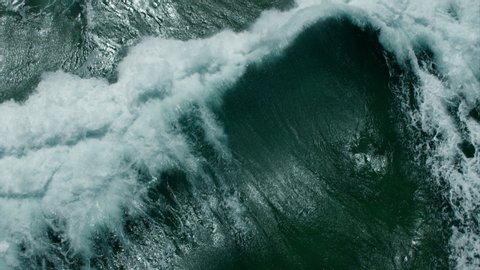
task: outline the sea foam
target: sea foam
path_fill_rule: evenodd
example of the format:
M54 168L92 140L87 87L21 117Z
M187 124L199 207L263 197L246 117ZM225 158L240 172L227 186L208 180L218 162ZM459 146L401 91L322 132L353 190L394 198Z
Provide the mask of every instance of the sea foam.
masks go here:
M180 116L194 104L199 105L209 139L222 150L223 131L206 107L205 102L221 102L221 94L240 77L248 66L278 55L305 28L316 21L334 16L348 16L358 26L372 26L379 31L380 41L386 50L393 54L401 65L408 63L419 80L415 92L419 107L408 115L414 125L431 136L432 144L428 150L428 164L439 184L448 183L446 198L450 199L457 221L451 240L452 257L458 268L479 265L480 244L478 227L480 203L479 157L478 150L472 158L465 157L458 145L467 139L477 150L480 146L480 126L468 114L474 106L478 106L480 67L479 5L473 1L427 1L415 3L404 1L393 3L372 0L342 1L297 1L297 6L288 12L266 11L248 31L237 33L226 30L207 39L184 41L148 37L131 49L118 68L118 82L111 84L101 79L84 79L60 71L44 74L35 92L22 104L9 101L0 104L0 172L0 266L16 267L21 246L32 253L48 254L49 242L42 240L47 227L56 228L69 243L72 251L87 259L92 255L92 234L103 228L122 236L122 218L125 213L142 212L142 184L136 180L136 168L141 165L153 174L178 166L195 173L197 169L197 160L177 126ZM433 74L418 61L416 50L419 44L427 44L433 52L439 74ZM447 108L450 102L456 102L458 109L454 118ZM456 128L460 122L466 132Z

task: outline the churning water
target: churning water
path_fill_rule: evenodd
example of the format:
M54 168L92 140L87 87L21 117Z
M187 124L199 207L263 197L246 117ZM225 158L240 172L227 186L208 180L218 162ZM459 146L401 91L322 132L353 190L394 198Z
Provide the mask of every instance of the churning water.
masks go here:
M464 269L480 268L480 4L476 1L398 1L394 3L379 0L325 1L264 1L236 3L208 1L192 4L187 1L62 1L5 1L0 1L0 97L0 269Z

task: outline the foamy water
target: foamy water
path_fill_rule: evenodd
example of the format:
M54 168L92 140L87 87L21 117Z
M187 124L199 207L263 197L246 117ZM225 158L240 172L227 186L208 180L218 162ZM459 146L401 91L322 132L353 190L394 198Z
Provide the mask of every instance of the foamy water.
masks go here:
M183 111L193 103L199 104L209 140L228 156L222 144L224 135L204 104L217 98L221 103L221 94L241 76L247 66L279 54L307 25L321 19L339 15L350 16L353 22L361 26L371 25L379 30L381 44L395 56L398 64L409 63L420 80L414 92L420 107L408 115L413 124L431 136L428 153L428 165L440 185L447 184L445 197L450 200L457 221L450 241L452 258L459 269L480 265L479 213L480 205L480 161L478 152L468 159L458 145L467 140L476 148L480 147L480 124L468 114L478 104L480 95L480 5L474 1L430 1L418 3L400 1L395 4L372 0L339 2L333 1L298 1L298 6L288 12L268 11L247 31L240 33L225 31L203 40L180 41L157 38L146 38L131 50L118 68L118 81L112 85L101 79L84 79L58 71L44 75L34 94L24 103L5 102L0 105L0 172L0 267L15 267L19 265L17 254L19 244L29 243L33 252L48 250L50 243L39 241L47 226L57 228L70 243L73 251L86 258L92 256L92 232L102 227L122 235L122 218L125 211L132 213L141 212L143 207L140 197L145 190L136 180L135 167L143 166L153 173L180 165L193 173L197 170L197 161L184 136L176 127ZM439 76L418 63L415 52L418 45L427 46L433 51ZM452 101L459 105L455 117L447 110ZM61 225L54 224L56 220L64 220Z

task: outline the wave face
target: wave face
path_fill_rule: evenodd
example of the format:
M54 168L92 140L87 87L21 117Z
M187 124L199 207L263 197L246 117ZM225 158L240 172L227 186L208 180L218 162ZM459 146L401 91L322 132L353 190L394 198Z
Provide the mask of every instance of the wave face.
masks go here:
M343 2L300 1L288 11L266 11L246 32L224 31L203 39L146 38L130 49L118 66L115 80L84 78L61 71L43 74L35 90L24 102L4 101L0 105L0 269L245 269L311 269L320 268L403 269L474 268L480 266L479 204L480 200L479 118L480 76L480 7L473 1L421 3L358 0ZM21 1L12 1L7 8L15 10Z

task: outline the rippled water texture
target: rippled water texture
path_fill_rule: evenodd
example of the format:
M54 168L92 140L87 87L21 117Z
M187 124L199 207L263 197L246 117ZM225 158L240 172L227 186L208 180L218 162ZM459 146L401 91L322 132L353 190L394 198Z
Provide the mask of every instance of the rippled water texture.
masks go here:
M177 1L169 0L147 1L95 1L73 0L62 1L52 0L1 0L0 5L0 78L0 100L13 98L17 100L22 100L33 91L43 72L61 69L85 77L100 76L115 80L115 67L125 54L129 46L135 45L142 36L153 36L170 37L183 40L208 36L222 29L229 28L237 30L244 29L254 21L263 10L273 8L284 9L293 5L291 0L233 1Z
M333 1L298 0L246 1L107 1L24 1L0 0L0 269L473 269L480 267L480 157L480 15L480 6L474 1L390 2L371 0Z

